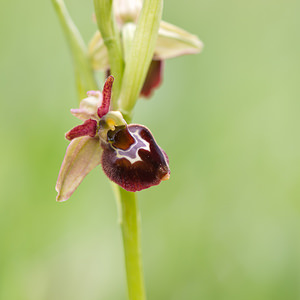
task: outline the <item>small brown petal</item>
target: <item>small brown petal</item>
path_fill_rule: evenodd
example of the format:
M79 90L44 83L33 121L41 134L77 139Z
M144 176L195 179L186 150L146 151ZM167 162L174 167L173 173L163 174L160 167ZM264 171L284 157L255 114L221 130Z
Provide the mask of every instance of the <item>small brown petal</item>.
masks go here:
M141 96L143 96L147 98L149 98L154 90L155 89L159 87L162 81L163 74L163 70L164 62L161 60L152 60L143 86L141 92Z
M108 113L110 105L111 99L112 86L114 81L114 78L111 74L106 80L106 81L103 88L102 94L103 98L101 106L98 109L97 113L99 117L100 118L101 118Z
M88 136L93 137L96 135L97 127L97 121L90 119L89 119L85 121L84 124L76 126L68 132L67 132L65 136L68 140L72 140L75 138L77 138L83 136Z

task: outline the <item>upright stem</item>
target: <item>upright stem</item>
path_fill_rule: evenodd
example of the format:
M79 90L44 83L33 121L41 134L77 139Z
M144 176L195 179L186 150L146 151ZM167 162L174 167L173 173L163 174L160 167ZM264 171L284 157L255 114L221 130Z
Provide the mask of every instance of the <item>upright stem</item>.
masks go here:
M52 0L54 7L59 18L66 37L70 47L74 66L75 70L76 84L78 92L79 101L86 97L86 92L90 90L95 90L99 89L96 79L95 74L93 70L86 46L77 28L71 18L68 12L63 0Z
M163 0L144 0L143 6L134 35L130 36L126 35L129 39L125 42L124 47L126 51L126 67L124 72L124 64L123 51L118 28L113 13L113 0L94 0L95 12L98 26L108 51L109 60L111 72L116 79L114 84L113 91L112 107L123 112L125 120L130 123L133 109L147 74L149 66L153 57L162 12ZM119 206L119 214L122 231L124 248L129 300L146 300L141 254L140 235L140 218L137 201L135 193L128 192L114 184ZM81 99L85 97L86 90L92 89L97 89L97 83L85 45L77 29L69 16L64 4L63 0L52 0L59 16L72 50L77 77L77 83ZM131 31L127 24L126 29L127 33Z
M112 105L113 109L117 109L117 100L119 96L120 91L123 77L124 65L122 50L119 31L113 14L113 0L94 0L95 11L98 27L108 51L109 61L111 72L115 78L115 81L113 86Z
M135 193L129 192L119 187L115 186L116 188L118 202L119 208L119 213L120 223L122 231L124 248L126 269L129 300L145 300L146 298L144 282L141 253L140 234L140 214L139 214L137 198Z

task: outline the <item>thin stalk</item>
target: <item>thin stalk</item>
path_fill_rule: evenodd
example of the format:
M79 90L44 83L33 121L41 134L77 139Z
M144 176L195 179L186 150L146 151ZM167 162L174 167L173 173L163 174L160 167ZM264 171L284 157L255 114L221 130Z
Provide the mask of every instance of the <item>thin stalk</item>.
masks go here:
M115 78L113 88L112 101L112 105L113 109L117 109L117 99L118 99L122 83L124 67L124 63L123 59L122 50L119 31L113 14L113 0L94 0L95 11L98 27L107 48L111 73Z
M122 233L124 252L126 272L128 293L129 300L146 300L146 296L142 263L141 239L140 220L140 216L137 197L136 193L130 192L127 191L113 183L112 184L117 202L119 218L119 223L121 227ZM131 123L131 116L124 116L127 123Z
M91 63L86 46L76 26L72 20L63 1L64 0L52 0L55 9L61 23L63 29L70 48L73 59L73 62L75 70L76 84L78 92L79 101L86 97L86 92L90 90L95 90L99 89Z
M136 195L136 193L129 192L119 187L115 186L115 189L118 201L120 225L121 225L123 239L126 269L127 281L129 300L146 300L143 272L142 263L140 239L140 217Z

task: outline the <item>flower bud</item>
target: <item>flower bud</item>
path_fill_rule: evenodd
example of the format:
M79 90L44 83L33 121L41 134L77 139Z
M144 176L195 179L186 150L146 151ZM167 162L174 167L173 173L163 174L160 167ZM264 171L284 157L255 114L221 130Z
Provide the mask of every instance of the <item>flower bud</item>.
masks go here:
M118 22L121 24L128 22L136 22L142 7L142 1L140 0L114 0L114 13Z

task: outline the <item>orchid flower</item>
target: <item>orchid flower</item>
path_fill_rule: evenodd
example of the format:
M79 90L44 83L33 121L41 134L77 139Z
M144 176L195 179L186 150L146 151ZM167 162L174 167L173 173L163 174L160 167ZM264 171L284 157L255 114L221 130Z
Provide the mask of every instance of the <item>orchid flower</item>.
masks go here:
M154 89L158 87L162 81L162 76L164 65L164 60L175 57L187 54L195 54L201 52L204 44L199 40L197 36L190 33L178 27L161 20L153 59L151 64L141 92L141 96L150 97ZM124 45L123 33L123 29L128 24L132 24L131 28L134 34L136 24L142 5L142 0L114 0L114 13L121 33L121 37ZM93 68L96 70L109 71L110 68L107 50L102 37L99 31L97 31L90 42L89 47L89 52L92 62Z
M57 193L57 201L64 201L68 199L90 171L100 164L108 178L126 190L134 192L142 190L158 184L163 180L169 179L170 173L168 158L166 154L157 144L150 130L144 126L137 124L132 124L128 125L119 111L110 111L111 92L114 79L113 76L109 76L104 85L103 92L97 91L91 91L87 93L87 98L81 101L79 109L72 109L71 113L78 118L85 122L75 127L65 134L66 138L71 141L67 149L59 174L56 186Z

